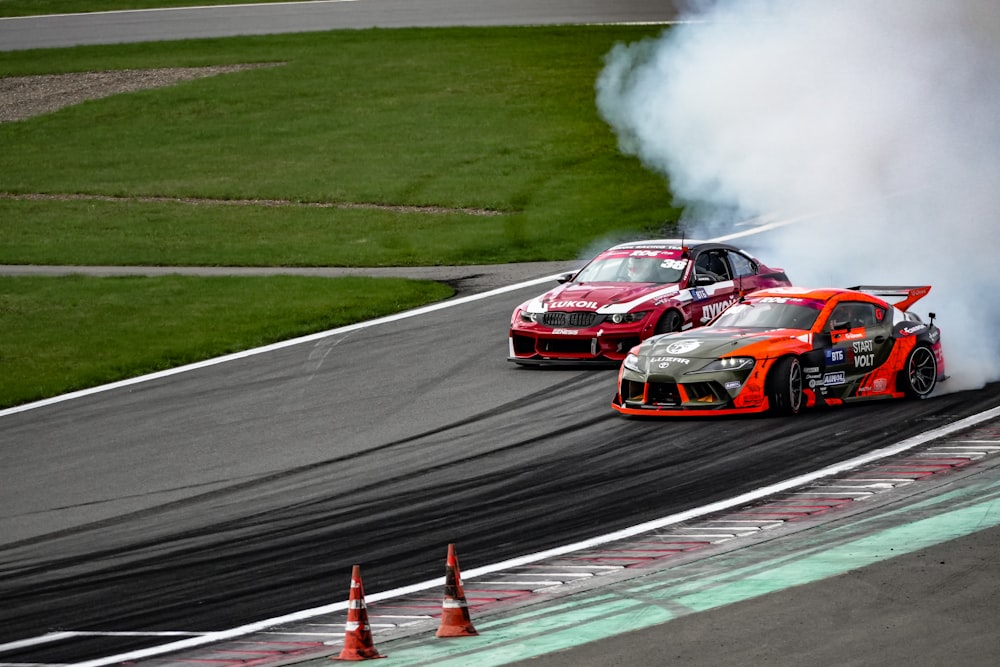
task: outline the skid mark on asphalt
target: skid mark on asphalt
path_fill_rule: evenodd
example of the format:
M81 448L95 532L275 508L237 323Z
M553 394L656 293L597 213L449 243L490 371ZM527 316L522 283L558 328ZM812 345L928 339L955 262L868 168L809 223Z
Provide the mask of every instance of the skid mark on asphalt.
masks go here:
M368 617L378 649L398 665L500 665L657 624L682 616L817 580L1000 524L1000 478L961 486L946 493L923 494L921 482L997 466L992 458L1000 454L1000 423L985 423L883 459L750 503L628 537L489 572L465 574L465 593L479 636L441 642L433 637L441 614L441 591L428 585L395 595L369 595ZM232 631L190 638L166 645L169 634L149 634L151 649L80 663L75 667L99 667L125 661L151 667L191 667L208 664L220 667L272 666L302 663L338 654L343 642L346 614L346 602L238 634ZM61 632L22 642L11 662L12 646L0 646L0 667L45 667L45 661L33 659L31 648L47 641L72 641L79 633ZM893 498L902 492L907 502L863 514L864 508ZM858 513L852 521L810 532L827 519L847 518ZM768 556L768 546L797 533L794 548L776 546Z

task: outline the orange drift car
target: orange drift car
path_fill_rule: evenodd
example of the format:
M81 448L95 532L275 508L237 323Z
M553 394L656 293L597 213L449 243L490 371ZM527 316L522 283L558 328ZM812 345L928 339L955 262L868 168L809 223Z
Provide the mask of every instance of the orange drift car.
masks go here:
M707 326L695 330L652 337L632 349L623 362L612 407L622 414L649 416L720 415L770 411L777 414L796 414L806 407L895 398L926 398L945 377L939 330L931 312L928 324L908 309L931 290L930 286L900 287L860 286L847 289L812 289L781 287L756 291L724 311Z

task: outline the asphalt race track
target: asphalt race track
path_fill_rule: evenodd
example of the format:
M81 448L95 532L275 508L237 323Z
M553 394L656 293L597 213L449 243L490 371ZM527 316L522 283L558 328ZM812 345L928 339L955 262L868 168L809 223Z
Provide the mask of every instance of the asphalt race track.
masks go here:
M28 17L0 21L0 50L162 40L284 33L338 29L512 25L541 25L566 23L661 22L676 17L675 0L544 0L315 0L317 1L182 8L141 12L117 12L97 14L75 14L40 18Z
M337 586L354 563L364 563L367 591L385 590L438 576L443 545L460 543L465 569L551 547L728 497L841 460L995 405L1000 387L917 402L900 402L811 413L796 419L761 418L670 422L622 419L609 408L614 371L521 369L506 362L505 322L515 304L539 289L533 287L421 315L3 417L5 486L0 557L0 643L56 630L216 630L330 602L342 593ZM131 648L129 639L117 637L32 657L35 662L73 662ZM442 341L442 330L454 331L459 322L465 334Z

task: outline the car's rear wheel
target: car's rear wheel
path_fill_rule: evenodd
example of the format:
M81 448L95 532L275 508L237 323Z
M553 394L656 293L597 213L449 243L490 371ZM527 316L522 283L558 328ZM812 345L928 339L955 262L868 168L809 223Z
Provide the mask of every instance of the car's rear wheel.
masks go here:
M804 404L803 385L803 373L800 360L792 355L780 359L775 363L767 378L767 393L770 410L773 414L794 415L800 412Z
M656 335L680 331L683 323L683 318L679 312L673 309L665 311L658 321L654 332Z
M900 380L903 391L907 397L915 399L924 399L935 389L938 373L938 367L936 358L932 349L925 345L919 345L912 350L908 356L901 374Z

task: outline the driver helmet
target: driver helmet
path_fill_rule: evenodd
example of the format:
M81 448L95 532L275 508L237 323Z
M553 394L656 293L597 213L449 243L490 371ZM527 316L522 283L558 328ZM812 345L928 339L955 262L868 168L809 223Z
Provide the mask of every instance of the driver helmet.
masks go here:
M627 260L627 276L630 281L640 281L642 274L642 268L640 259L633 257L629 257Z

